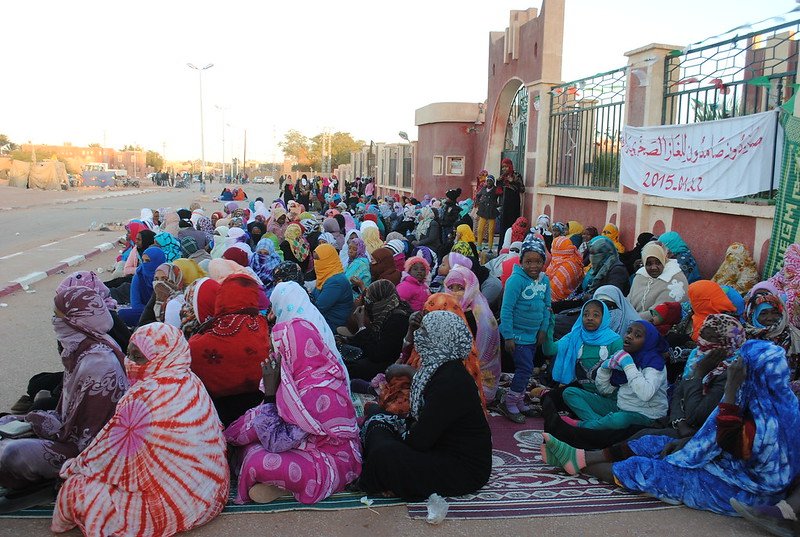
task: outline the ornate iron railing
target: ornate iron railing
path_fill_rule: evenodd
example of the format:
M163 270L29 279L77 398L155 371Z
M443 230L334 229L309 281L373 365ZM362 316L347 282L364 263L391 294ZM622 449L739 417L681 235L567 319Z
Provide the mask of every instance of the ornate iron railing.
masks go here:
M548 132L548 162L547 185L557 186L614 190L618 188L620 163L619 142L624 120L627 68L621 68L556 86L551 91L550 120Z

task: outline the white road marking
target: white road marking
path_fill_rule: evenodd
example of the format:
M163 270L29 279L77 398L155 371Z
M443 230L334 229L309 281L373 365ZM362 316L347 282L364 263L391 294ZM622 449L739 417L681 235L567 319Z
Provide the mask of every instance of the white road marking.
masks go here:
M38 247L41 248L48 247L59 243L62 241L60 240L58 240L56 241L41 245Z
M17 252L15 253L0 257L0 260L3 260L15 257L23 254L25 252Z

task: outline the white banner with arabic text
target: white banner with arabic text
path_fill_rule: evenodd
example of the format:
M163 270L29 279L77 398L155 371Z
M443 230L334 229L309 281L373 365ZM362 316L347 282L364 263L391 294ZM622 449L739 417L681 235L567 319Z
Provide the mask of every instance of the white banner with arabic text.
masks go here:
M774 172L773 158L780 158L776 151L777 110L746 116L691 124L648 127L625 127L622 135L620 180L623 185L644 194L678 199L719 200L731 199L756 194L770 189L771 185L778 189L777 182L771 184L771 176ZM779 159L775 168L781 168Z

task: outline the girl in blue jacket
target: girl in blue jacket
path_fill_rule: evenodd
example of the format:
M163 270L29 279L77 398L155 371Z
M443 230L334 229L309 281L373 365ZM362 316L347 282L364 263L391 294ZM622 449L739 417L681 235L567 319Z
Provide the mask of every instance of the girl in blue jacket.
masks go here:
M536 347L545 341L547 328L550 319L551 299L551 290L549 280L543 271L546 255L544 242L530 234L523 243L520 252L520 265L515 265L512 274L506 282L501 311L500 332L505 341L505 349L513 356L515 371L511 386L500 405L500 411L514 423L523 423L526 415L530 415L531 411L523 402L524 394L533 372Z

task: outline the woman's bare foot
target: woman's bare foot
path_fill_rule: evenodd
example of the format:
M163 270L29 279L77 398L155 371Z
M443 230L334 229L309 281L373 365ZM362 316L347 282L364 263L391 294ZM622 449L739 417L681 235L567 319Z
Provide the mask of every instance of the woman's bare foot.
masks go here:
M258 483L249 488L248 494L251 500L256 503L263 504L269 503L282 496L288 492L276 486L264 483Z

